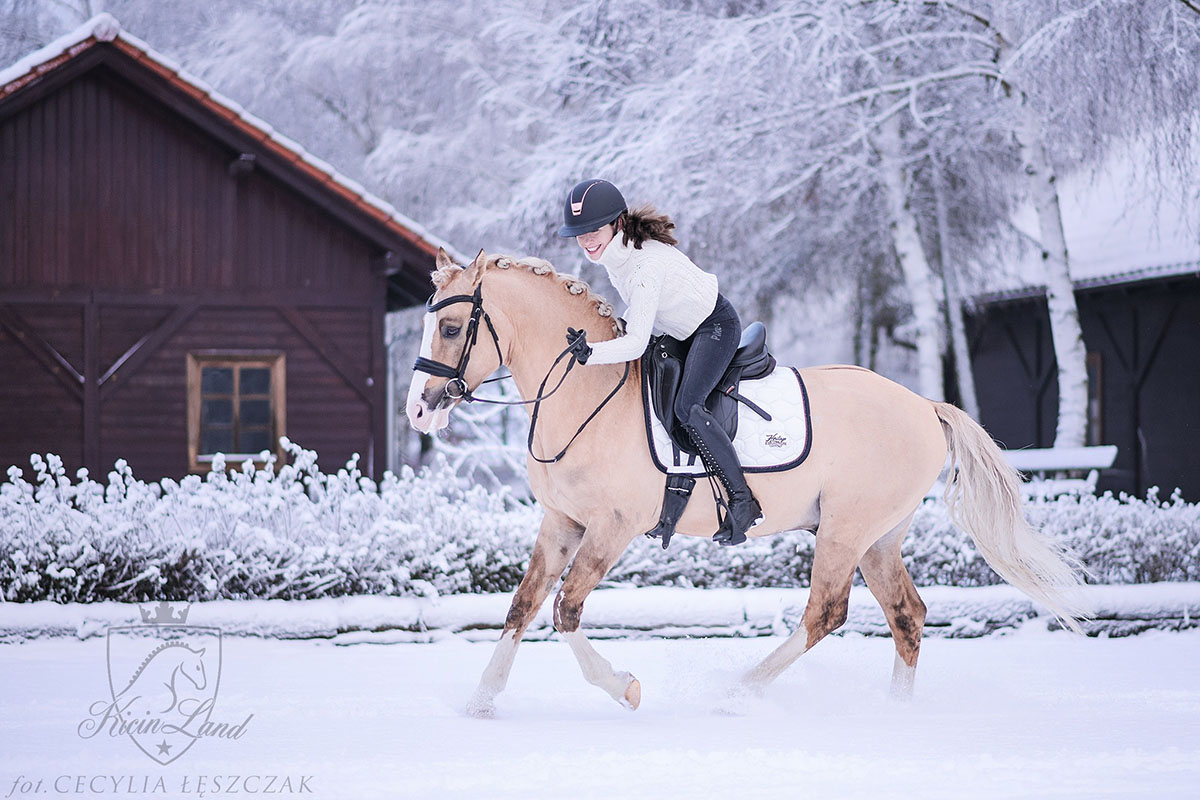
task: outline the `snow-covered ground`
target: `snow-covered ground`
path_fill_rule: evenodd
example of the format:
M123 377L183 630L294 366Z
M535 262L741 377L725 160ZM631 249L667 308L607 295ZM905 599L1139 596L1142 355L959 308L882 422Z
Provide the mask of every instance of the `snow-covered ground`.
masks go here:
M339 644L433 642L451 635L470 640L495 640L513 597L511 593L465 594L418 598L406 597L356 596L300 601L264 600L212 601L189 604L190 624L217 626L227 635L293 639L328 638ZM588 598L584 622L592 638L748 637L786 634L797 627L809 594L807 588L705 589L675 587L601 588ZM1083 592L1096 617L1083 623L1088 634L1131 635L1150 629L1179 630L1200 626L1200 582L1164 582L1148 584L1086 586ZM919 591L928 608L925 636L973 637L1029 625L1054 625L1049 615L1011 585L974 587L923 586ZM142 607L129 603L41 603L0 603L0 643L61 636L85 639L104 636L109 626L140 623ZM845 630L887 636L888 629L880 608L865 586L852 588ZM546 602L530 626L526 639L544 639L553 635L550 602Z
M492 651L492 644L450 634L433 643L339 646L328 640L289 641L225 636L215 718L237 724L254 714L237 740L203 739L168 766L159 766L124 737L81 738L76 731L93 703L108 696L105 638L50 638L0 646L0 797L138 794L163 797L226 796L229 778L216 790L213 776L238 776L238 794L252 794L281 793L326 798L736 797L889 798L1194 798L1200 785L1200 631L1152 632L1126 638L1080 637L1030 622L1006 634L969 639L929 638L924 645L914 701L896 704L885 696L894 652L890 639L850 633L824 641L758 698L730 710L725 694L738 675L782 641L781 637L612 640L596 646L619 669L630 669L643 683L642 707L629 713L582 679L570 651L562 641L526 642L492 720L467 718L461 711Z

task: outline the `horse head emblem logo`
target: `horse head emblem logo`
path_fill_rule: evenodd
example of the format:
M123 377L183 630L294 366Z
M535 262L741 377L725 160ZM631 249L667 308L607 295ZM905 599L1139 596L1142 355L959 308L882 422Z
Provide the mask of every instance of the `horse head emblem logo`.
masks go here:
M115 626L108 628L107 661L111 703L99 725L112 725L112 729L129 736L136 746L159 764L171 763L187 751L206 730L216 699L221 667L221 633L218 628L186 625L188 608L178 610L166 603L160 603L153 609L141 609L143 625Z

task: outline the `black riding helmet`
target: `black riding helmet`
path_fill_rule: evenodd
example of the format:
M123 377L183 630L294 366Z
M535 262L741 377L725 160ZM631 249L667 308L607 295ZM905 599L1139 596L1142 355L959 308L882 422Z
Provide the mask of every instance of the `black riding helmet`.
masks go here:
M599 179L589 179L578 183L571 191L566 199L564 210L564 224L557 230L560 237L572 237L592 232L617 219L627 208L626 202L618 189L610 182Z

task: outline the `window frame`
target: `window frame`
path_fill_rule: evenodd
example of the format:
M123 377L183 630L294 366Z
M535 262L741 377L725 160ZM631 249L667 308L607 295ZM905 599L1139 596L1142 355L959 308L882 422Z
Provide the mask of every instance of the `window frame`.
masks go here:
M279 463L284 463L286 455L278 440L286 434L286 354L278 351L242 350L199 350L186 353L188 470L193 473L210 472L214 454L200 453L202 396L202 369L206 367L231 367L238 369L249 366L269 369L271 382L270 395L273 451ZM259 467L266 466L258 453L225 453L227 464L234 467L250 459ZM234 395L233 411L235 423L240 410L239 395Z

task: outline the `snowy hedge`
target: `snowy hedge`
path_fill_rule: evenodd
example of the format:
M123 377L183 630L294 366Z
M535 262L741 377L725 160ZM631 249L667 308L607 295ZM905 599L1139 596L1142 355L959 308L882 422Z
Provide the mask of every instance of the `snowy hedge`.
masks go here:
M227 474L220 462L208 476L146 483L135 478L127 464L118 460L105 485L92 480L83 469L71 480L57 456L31 457L32 476L13 466L0 487L0 599L61 601L250 598L294 599L357 594L420 595L509 591L518 583L537 529L539 511L505 493L463 484L443 462L418 474L406 469L377 483L363 476L353 460L334 475L318 471L315 454L288 443L292 464L255 470L251 463ZM1164 502L1152 494L1146 499L1083 496L1036 502L1029 507L1030 520L1050 535L1071 545L1101 584L1200 579L1200 508L1175 496ZM668 551L639 537L609 575L608 584L722 587L783 587L807 585L815 538L806 533L790 533L724 549L705 541L679 536ZM951 526L941 502L927 501L918 511L904 552L917 584L982 585L1000 582L964 535Z

